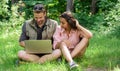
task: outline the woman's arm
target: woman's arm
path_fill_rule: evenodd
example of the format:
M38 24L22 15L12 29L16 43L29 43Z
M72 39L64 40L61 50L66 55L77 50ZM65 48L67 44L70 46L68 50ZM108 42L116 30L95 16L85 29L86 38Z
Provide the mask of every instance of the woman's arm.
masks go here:
M85 28L81 26L77 20L76 21L76 25L78 29L79 30L80 30L82 35L87 38L89 39L90 38L93 36L91 32Z

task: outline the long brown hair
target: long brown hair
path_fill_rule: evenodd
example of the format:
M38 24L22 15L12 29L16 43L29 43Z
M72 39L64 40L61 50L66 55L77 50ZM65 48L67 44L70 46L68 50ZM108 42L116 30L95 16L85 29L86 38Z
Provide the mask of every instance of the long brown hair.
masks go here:
M72 29L77 29L76 24L76 20L70 12L65 12L61 14L60 17L64 18L68 23Z

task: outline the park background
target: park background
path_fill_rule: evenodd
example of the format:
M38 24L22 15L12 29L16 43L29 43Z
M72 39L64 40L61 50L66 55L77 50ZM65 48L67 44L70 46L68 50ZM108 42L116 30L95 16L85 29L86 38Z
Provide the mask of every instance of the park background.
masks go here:
M93 34L93 36L90 40L89 46L86 51L85 55L81 58L78 58L74 59L79 65L79 71L120 71L120 0L1 0L0 3L0 71L69 71L68 66L68 65L64 59L59 63L56 61L47 62L44 64L43 65L26 62L21 63L21 65L16 67L15 64L16 59L17 61L17 52L22 49L24 49L19 46L18 42L21 31L21 27L22 27L24 21L33 17L32 11L33 5L37 3L44 3L47 9L47 15L48 17L56 20L59 22L59 15L65 11L68 10L70 10L78 21L79 21L81 25L90 30ZM69 4L71 5L73 6L69 6ZM67 2L71 1L70 2L70 3Z

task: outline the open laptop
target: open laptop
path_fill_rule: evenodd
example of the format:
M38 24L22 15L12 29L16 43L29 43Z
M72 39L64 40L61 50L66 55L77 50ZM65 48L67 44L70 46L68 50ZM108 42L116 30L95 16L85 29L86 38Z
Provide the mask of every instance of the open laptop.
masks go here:
M27 53L41 54L50 53L52 53L52 44L51 40L25 40L25 49Z

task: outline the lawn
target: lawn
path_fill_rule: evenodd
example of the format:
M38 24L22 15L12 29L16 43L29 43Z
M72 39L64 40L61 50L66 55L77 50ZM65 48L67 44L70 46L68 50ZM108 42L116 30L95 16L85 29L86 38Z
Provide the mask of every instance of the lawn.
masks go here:
M120 71L120 41L119 39L114 37L112 38L110 38L106 36L102 35L98 35L97 32L95 32L93 37L90 41L89 47L88 47L86 52L84 56L82 58L78 58L74 59L79 65L79 71L88 71L89 69L93 69L90 71L100 71L98 70L107 71ZM40 65L42 64L37 64L25 62L20 65L21 66L16 67L15 65L15 61L17 58L17 52L22 49L19 45L18 43L18 39L21 31L17 29L11 29L13 30L9 30L1 31L0 34L0 71L69 71L68 66L68 65L64 59L60 63L55 60L50 62L45 62L47 63Z

